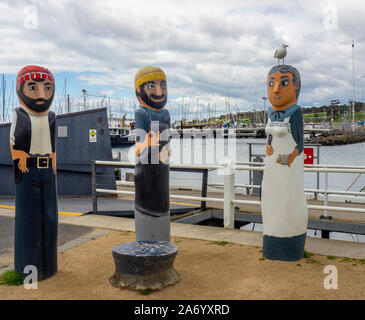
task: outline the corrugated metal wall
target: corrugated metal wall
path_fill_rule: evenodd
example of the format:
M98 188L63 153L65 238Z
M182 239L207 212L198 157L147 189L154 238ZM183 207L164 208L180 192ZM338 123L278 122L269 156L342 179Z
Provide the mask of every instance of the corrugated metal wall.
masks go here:
M57 161L58 195L68 196L83 195L91 195L91 168L92 160L112 160L112 151L110 141L107 115L106 108L102 108L67 114L57 116L57 122L56 133L57 139L56 143ZM9 124L0 124L0 196L10 196L15 194L12 164L9 143L10 122ZM114 170L113 168L99 166L97 169L97 181L98 187L116 190Z

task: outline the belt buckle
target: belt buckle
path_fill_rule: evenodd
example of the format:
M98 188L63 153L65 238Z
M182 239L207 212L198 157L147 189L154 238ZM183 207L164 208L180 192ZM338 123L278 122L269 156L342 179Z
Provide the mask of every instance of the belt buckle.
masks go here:
M47 157L37 157L37 168L40 169L48 169L49 167L49 158Z

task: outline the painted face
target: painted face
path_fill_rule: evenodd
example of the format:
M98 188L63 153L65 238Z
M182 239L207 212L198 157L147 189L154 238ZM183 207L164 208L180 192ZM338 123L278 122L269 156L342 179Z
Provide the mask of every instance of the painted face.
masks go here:
M50 80L46 79L38 80L31 79L24 82L17 91L19 99L28 107L32 110L36 112L42 112L48 109L52 102L54 95L54 85Z
M156 109L160 109L164 107L167 101L167 85L165 80L159 79L155 79L157 80L152 80L145 83L137 89L137 95L149 106Z
M270 101L274 109L284 109L296 103L297 103L296 91L299 87L293 83L293 77L291 73L282 73L278 72L269 75L267 79L267 85L269 101Z

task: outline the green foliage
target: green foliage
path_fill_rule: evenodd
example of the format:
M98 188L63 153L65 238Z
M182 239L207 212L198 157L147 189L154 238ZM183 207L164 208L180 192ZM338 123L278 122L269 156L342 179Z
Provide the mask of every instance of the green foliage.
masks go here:
M295 264L299 267L303 266L302 265L298 263L299 264Z
M331 260L335 260L336 258L336 256L327 256L327 259Z
M308 258L307 263L314 264L318 264L322 265L323 264L319 261L314 259Z
M224 246L231 243L228 242L226 241L215 241L214 244L222 246Z
M313 256L313 254L309 252L305 251L304 252L304 258L309 258Z
M0 277L0 285L15 285L15 286L23 284L24 278L18 273L13 270L11 270L4 272Z
M153 292L153 290L148 288L147 289L139 290L139 294L144 295L148 295Z
M356 262L356 259L348 258L349 257L344 257L344 258L339 261L342 262Z
M266 258L262 257L258 259L261 261L266 260L264 259Z

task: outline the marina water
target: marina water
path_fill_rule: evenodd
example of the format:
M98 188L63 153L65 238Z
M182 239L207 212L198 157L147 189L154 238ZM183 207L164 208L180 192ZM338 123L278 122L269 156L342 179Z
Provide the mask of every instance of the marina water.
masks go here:
M245 139L216 139L214 148L204 139L171 139L171 163L192 164L198 165L205 164L221 164L222 154L217 155L218 152L225 152L225 159L228 159L228 143L236 143L236 153L235 151L236 162L245 162L249 161L249 142L253 143L252 148L252 154L265 154L265 145L266 139L252 139L249 138ZM344 165L365 166L365 143L332 146L320 146L319 151L319 164L334 165ZM353 174L335 173L328 173L328 190L335 190L344 191L351 187L348 191L359 191L365 187L365 175L358 176L357 172ZM189 187L201 187L201 173L183 172L170 171L170 184L180 186ZM113 148L113 155L116 156L120 152L122 162L134 162L134 145L127 147ZM330 238L334 239L361 242L365 242L365 235L358 235L330 232ZM304 183L306 189L317 189L317 173L307 172L304 175ZM208 185L224 184L224 176L216 170L208 173ZM235 180L235 184L249 184L249 175L248 171L236 171ZM262 231L262 225L250 223L240 229ZM308 230L308 236L321 237L321 230ZM324 189L324 173L319 173L319 189ZM123 181L126 172L133 172L133 169L122 169L121 176ZM316 146L313 153L316 157Z

